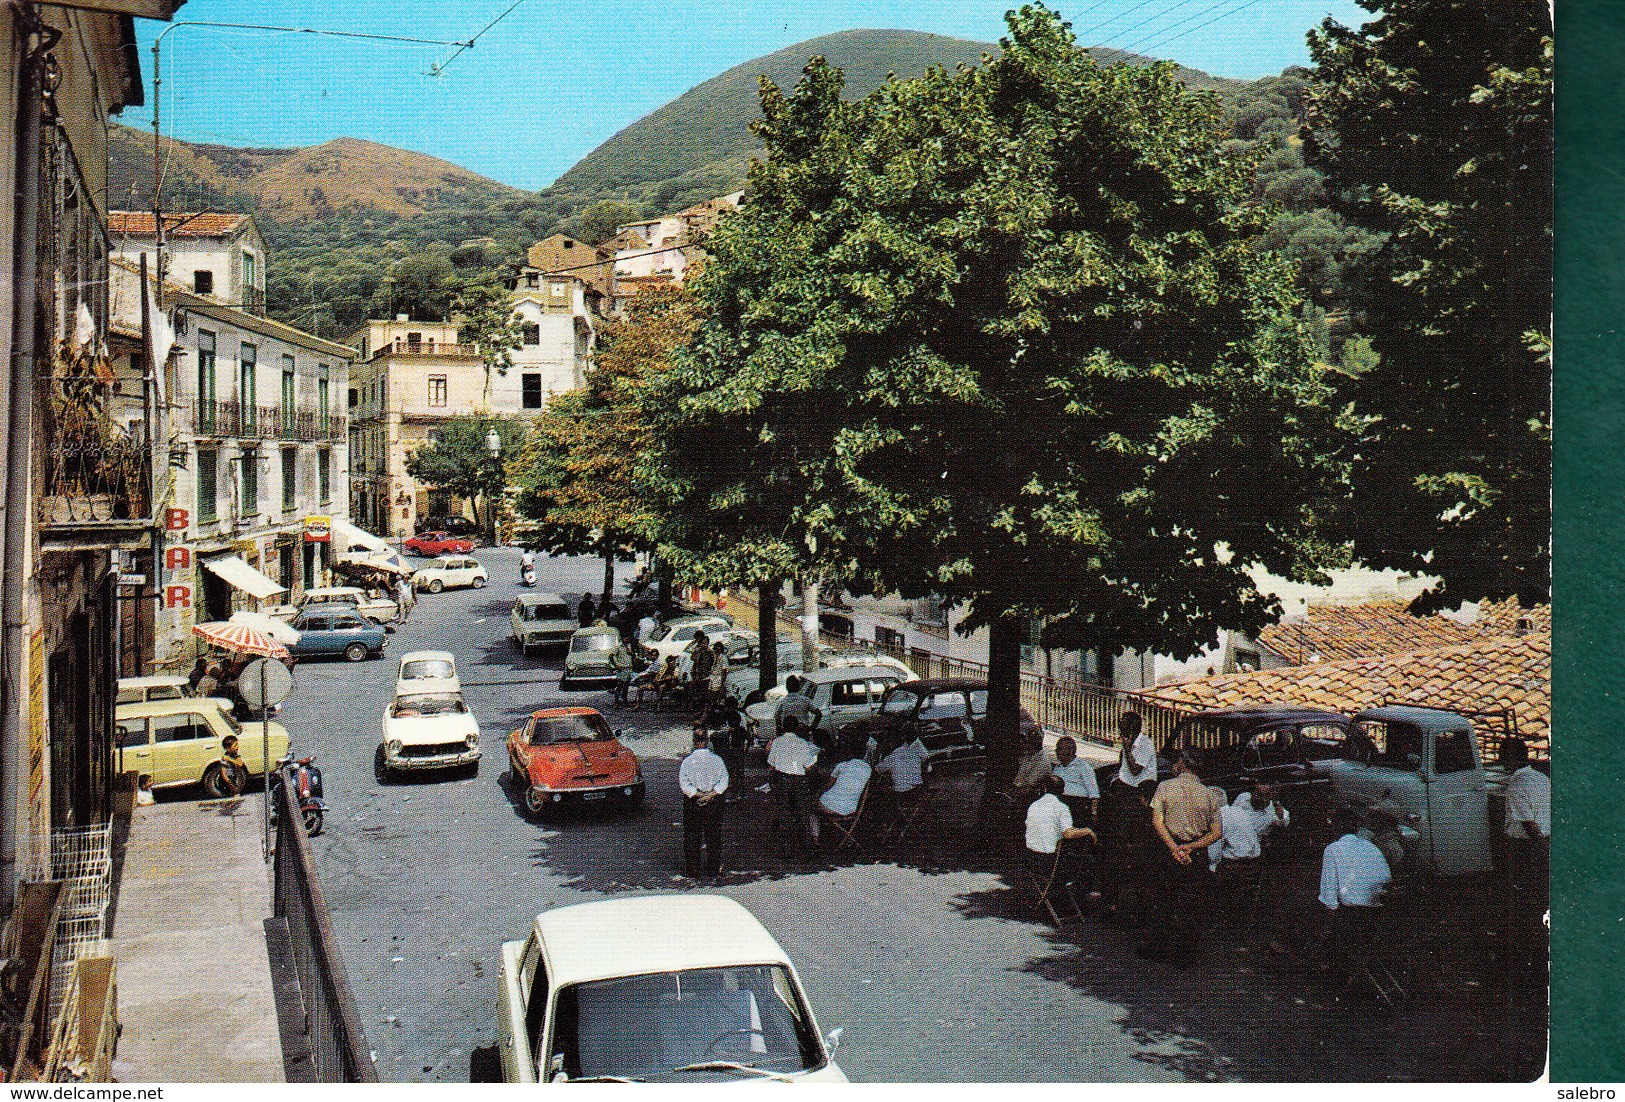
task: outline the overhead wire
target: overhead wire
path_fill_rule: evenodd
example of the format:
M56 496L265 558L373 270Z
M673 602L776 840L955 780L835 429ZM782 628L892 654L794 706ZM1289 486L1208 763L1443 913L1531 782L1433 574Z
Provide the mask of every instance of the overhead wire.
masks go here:
M1155 12L1129 27L1115 33L1116 37L1125 38L1141 28L1167 16L1185 5L1195 2L1195 0L1177 0L1170 6ZM1104 40L1086 48L1092 51L1107 46ZM1122 52L1113 47L1106 47L1111 52Z
M512 4L465 43L461 43L451 56L443 62L432 65L429 71L430 75L437 76L441 75L447 66L466 50L471 49L480 38L525 2L525 0L515 0Z
M1214 2L1194 13L1128 43L1119 49L1119 52L1127 53L1156 38L1167 32L1195 21L1210 13L1238 0L1216 0Z
M1255 5L1262 0L1247 0L1238 6L1215 16L1207 21L1168 37L1157 38L1158 34L1164 34L1173 27L1166 28L1145 38L1156 38L1143 47L1147 50L1161 49L1169 44L1218 22L1231 17ZM1131 44L1130 48L1136 48L1140 46L1139 42ZM1198 18L1203 13L1198 13L1194 18Z
M1080 40L1085 39L1120 19L1155 1L1153 0L1138 0L1140 1L1123 10L1080 31L1076 32L1075 37Z

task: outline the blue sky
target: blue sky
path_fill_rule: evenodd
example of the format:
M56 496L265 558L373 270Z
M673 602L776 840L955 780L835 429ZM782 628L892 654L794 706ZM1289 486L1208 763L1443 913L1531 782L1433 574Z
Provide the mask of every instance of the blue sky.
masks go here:
M735 65L810 38L856 27L903 28L990 42L1000 37L1009 0L593 0L526 0L436 77L428 70L454 52L452 47L377 43L306 35L179 25L163 39L162 131L182 139L250 146L298 146L348 135L427 153L517 187L543 188L604 139L693 86ZM1220 75L1253 79L1308 60L1304 34L1328 15L1353 26L1372 18L1351 0L1060 0L1052 5L1070 21L1083 44L1133 48ZM189 0L175 21L261 23L451 40L466 40L510 6L510 0ZM150 126L153 40L166 25L137 20L149 106L124 113L128 125Z

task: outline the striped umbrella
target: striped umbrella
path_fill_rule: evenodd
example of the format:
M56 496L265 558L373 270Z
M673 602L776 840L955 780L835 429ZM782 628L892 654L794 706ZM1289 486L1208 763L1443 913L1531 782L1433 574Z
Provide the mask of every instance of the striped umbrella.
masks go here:
M214 622L194 626L193 633L213 645L236 653L256 655L283 660L290 658L291 654L284 645L262 632L242 623Z

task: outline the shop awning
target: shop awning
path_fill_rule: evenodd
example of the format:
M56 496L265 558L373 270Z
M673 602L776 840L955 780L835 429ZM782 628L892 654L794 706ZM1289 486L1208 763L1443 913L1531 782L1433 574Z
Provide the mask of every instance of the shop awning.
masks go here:
M385 540L358 527L341 517L334 516L331 521L333 540L338 552L348 552L358 548L363 548L370 553L389 552L393 550Z
M201 562L204 567L236 588L259 600L263 600L286 591L284 587L251 566L242 557L228 556Z

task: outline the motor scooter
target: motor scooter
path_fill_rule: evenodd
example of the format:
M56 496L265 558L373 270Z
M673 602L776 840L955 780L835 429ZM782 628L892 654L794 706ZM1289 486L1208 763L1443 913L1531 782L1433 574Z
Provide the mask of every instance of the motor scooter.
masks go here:
M298 803L306 833L313 838L321 833L326 805L322 797L322 779L320 770L314 765L311 758L294 759L290 754L279 761L271 778L272 797L271 812L274 823L280 802L277 792L285 783L286 771L290 766L294 786L293 795Z
M520 572L520 585L526 587L533 587L536 583L536 570L534 562L526 561L522 561Z

